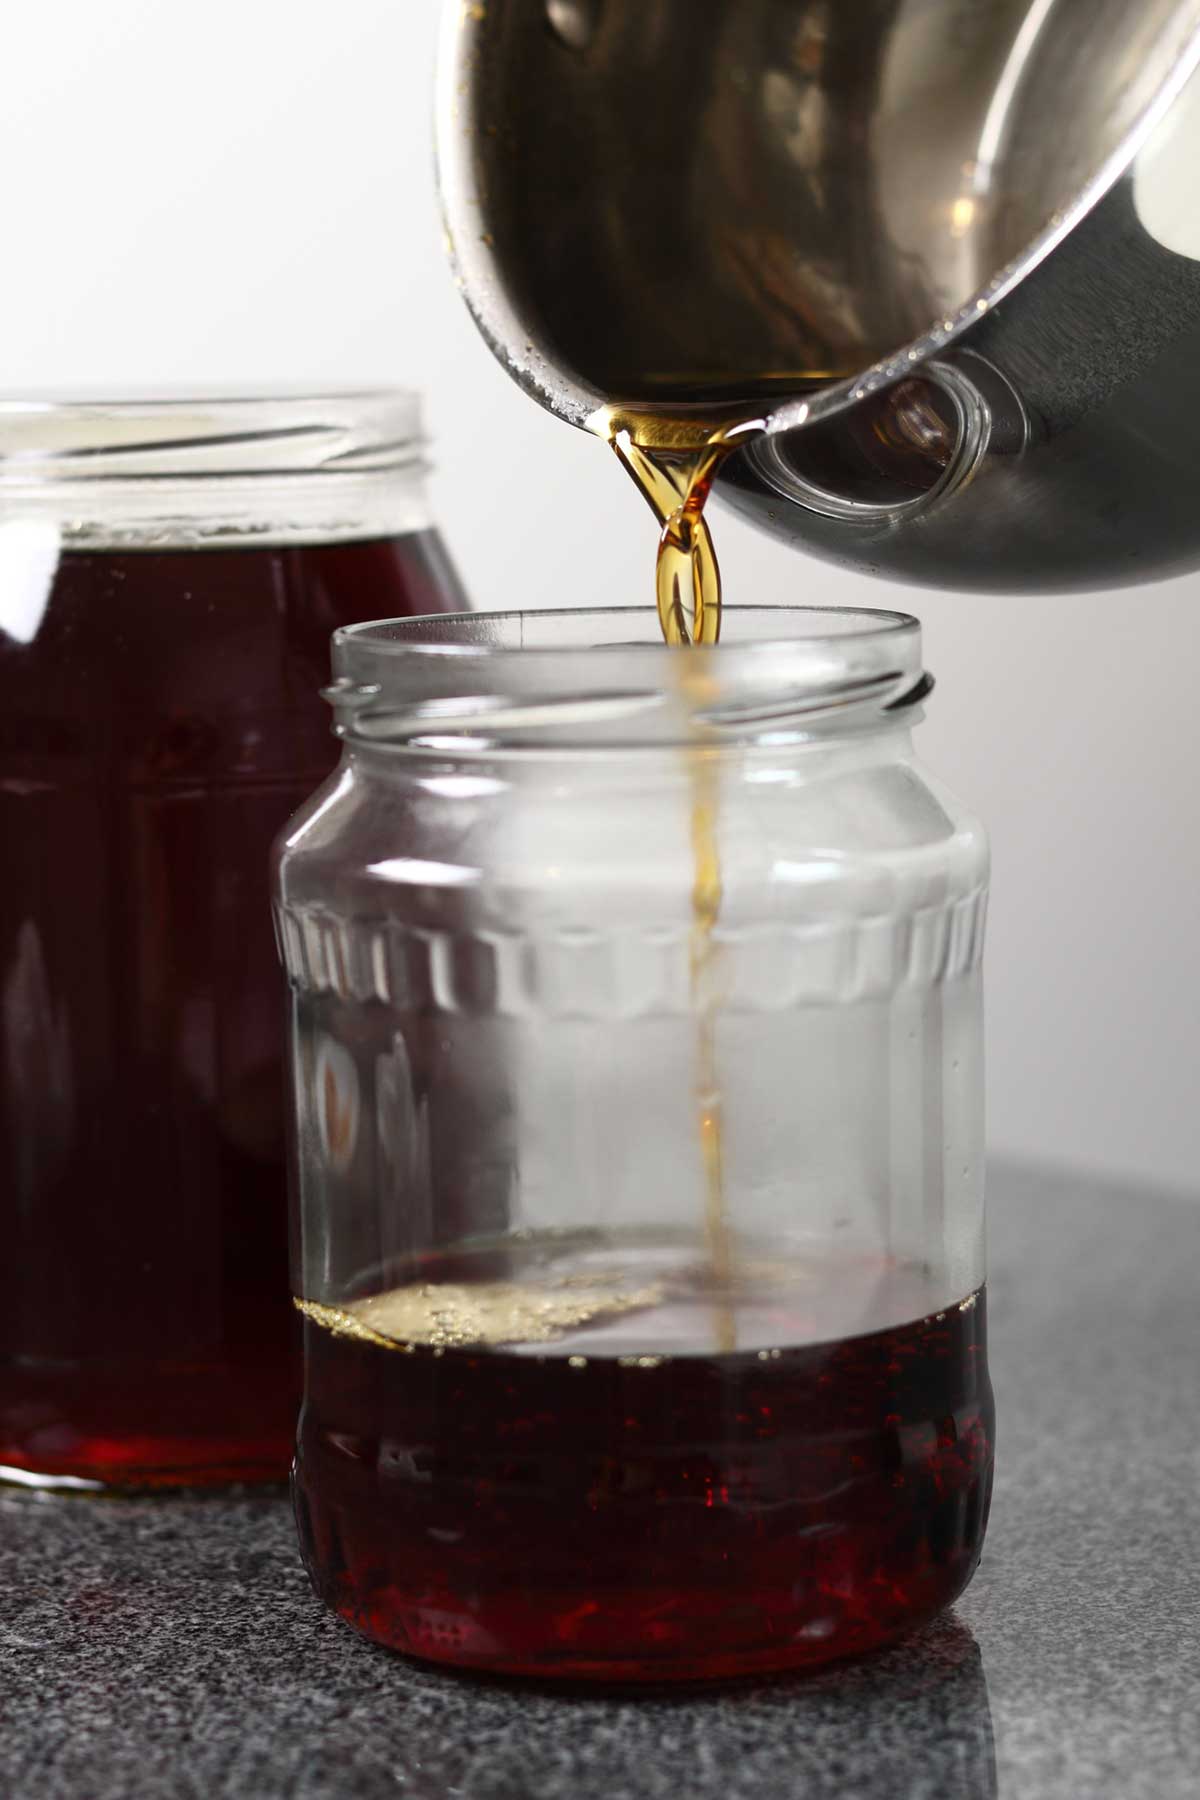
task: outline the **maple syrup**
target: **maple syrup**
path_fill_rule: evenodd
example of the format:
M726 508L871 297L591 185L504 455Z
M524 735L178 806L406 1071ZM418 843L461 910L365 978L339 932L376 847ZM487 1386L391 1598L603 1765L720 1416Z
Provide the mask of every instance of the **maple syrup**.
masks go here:
M465 1258L426 1263L409 1285L340 1308L305 1306L305 1391L294 1483L303 1553L316 1589L331 1607L370 1637L415 1656L514 1673L584 1679L712 1679L811 1664L868 1650L933 1615L963 1590L978 1561L990 1502L993 1426L983 1290L911 1323L793 1346L844 1299L804 1270L749 1265L719 1297L703 1262L656 1279L653 1252L633 1245L619 1268L605 1267L604 1247L559 1278L526 1247L472 1267ZM735 1318L743 1349L726 1352L716 1335L722 1314Z
M720 641L722 599L720 569L704 508L722 461L762 431L764 422L752 410L699 408L690 413L666 413L613 406L598 410L588 427L611 446L661 525L655 568L656 606L664 641L673 647L712 646ZM698 742L686 750L691 786L691 832L693 855L691 986L697 1029L695 1089L704 1184L705 1229L717 1290L728 1284L733 1252L725 1208L721 1094L716 1049L718 955L714 941L722 897L718 811L719 764L716 751ZM734 1322L725 1316L720 1329L720 1349L731 1352L737 1345ZM701 674L689 668L683 673L684 686L703 684Z
M293 1442L300 1378L287 1268L282 986L271 929L269 855L274 834L329 772L338 754L322 699L331 630L367 616L449 610L462 603L457 578L433 530L384 538L260 548L68 551L59 557L40 622L28 641L0 632L0 966L5 999L0 1047L0 1241L13 1274L0 1320L0 1465L12 1479L78 1486L138 1486L286 1478Z

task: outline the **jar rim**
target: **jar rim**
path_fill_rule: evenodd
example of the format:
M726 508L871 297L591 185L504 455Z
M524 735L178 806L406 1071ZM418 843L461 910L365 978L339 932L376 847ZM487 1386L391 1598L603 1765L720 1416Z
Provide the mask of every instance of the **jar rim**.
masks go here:
M920 702L933 685L923 669L920 622L912 615L883 609L757 605L726 608L721 644L681 650L662 641L655 612L650 606L445 614L367 622L334 633L332 701L338 734L351 740L416 750L638 745L698 739L746 742L860 727Z
M421 484L426 468L420 396L409 389L375 389L186 396L161 393L110 399L27 398L0 400L0 531L36 531L62 548L86 550L211 549L309 544L400 535L429 525Z
M605 649L649 651L658 658L675 654L676 647L664 643L654 610L645 606L468 610L361 622L341 628L333 635L335 643L355 641L389 655L528 656L559 655L585 648L591 653ZM864 638L921 631L916 616L888 608L768 604L727 606L722 616L723 637L720 645L695 647L727 655L731 648L763 650L778 644ZM763 619L781 627L781 637L771 641L744 628ZM610 621L614 629L638 631L638 638L594 639L590 634L603 628ZM813 629L786 630L791 621ZM515 634L520 642L504 641Z
M343 473L407 463L423 449L420 395L409 389L371 388L359 390L284 390L252 394L154 393L113 398L21 398L0 400L0 489L37 482L100 480Z

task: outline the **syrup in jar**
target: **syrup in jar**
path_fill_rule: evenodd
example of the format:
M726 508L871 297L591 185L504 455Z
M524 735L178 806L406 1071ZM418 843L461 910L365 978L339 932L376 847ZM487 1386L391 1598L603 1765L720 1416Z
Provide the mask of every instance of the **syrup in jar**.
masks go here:
M531 1675L620 1680L717 1678L814 1663L871 1649L938 1612L965 1587L979 1558L990 1498L994 1417L987 1367L984 1291L914 1321L845 1338L802 1342L837 1306L813 1290L816 1273L778 1258L748 1260L718 1295L705 1257L656 1279L652 1246L591 1243L585 1255L546 1245L425 1265L411 1284L340 1308L304 1305L306 1392L296 1473L301 1542L316 1588L332 1608L373 1638L416 1656ZM907 1296L897 1275L869 1304L920 1308L920 1279L910 1274ZM845 1268L840 1301L866 1271Z

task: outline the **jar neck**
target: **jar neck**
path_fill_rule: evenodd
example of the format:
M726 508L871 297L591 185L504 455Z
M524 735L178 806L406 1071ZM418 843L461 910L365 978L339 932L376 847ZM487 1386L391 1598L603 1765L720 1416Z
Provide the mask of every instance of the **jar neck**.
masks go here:
M342 770L352 779L434 783L450 794L553 782L578 787L628 788L632 794L649 785L686 787L694 781L699 765L716 766L724 780L743 781L752 786L789 778L794 773L810 781L826 772L915 759L913 728L924 716L917 706L903 713L782 739L778 734L729 742L701 741L667 743L564 746L443 741L440 745L397 745L344 737Z
M325 543L404 535L430 524L424 488L425 446L417 397L400 392L305 397L58 404L0 403L0 530L13 527L54 537L63 550L189 550Z

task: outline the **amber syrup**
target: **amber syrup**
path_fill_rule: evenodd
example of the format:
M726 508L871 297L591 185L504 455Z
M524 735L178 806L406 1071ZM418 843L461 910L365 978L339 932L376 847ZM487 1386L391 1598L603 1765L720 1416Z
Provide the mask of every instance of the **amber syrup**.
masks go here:
M0 1052L0 1238L12 1273L0 1319L0 1467L17 1480L119 1487L287 1478L299 1395L298 1349L287 1265L282 983L270 922L270 848L276 832L330 771L337 754L324 701L331 630L367 618L446 610L462 604L457 579L432 531L391 538L304 547L64 553L30 641L0 634L0 962L7 1002Z
M305 1318L306 1394L294 1481L303 1552L316 1589L331 1607L372 1639L420 1658L528 1675L616 1681L714 1679L814 1664L870 1650L934 1615L964 1589L980 1557L992 1481L993 1406L986 1359L984 1290L914 1323L814 1345L691 1354L585 1354L554 1345L515 1349L391 1343L339 1330L334 1315Z

